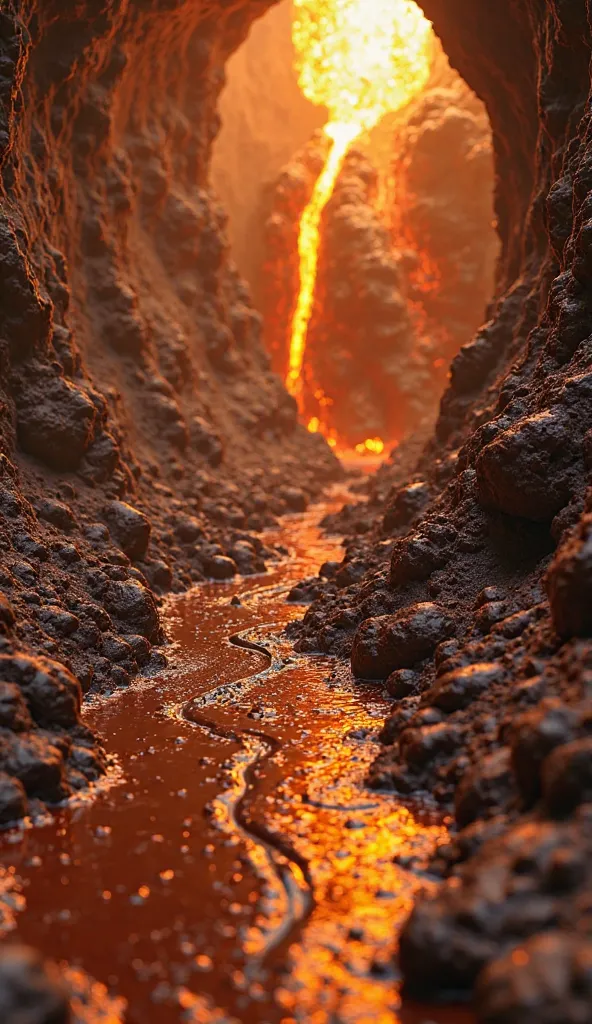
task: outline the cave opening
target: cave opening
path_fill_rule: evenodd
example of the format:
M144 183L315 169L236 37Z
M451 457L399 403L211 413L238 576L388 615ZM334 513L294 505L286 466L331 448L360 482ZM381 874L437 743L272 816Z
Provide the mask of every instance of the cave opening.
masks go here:
M211 179L227 210L232 254L263 318L263 336L273 367L297 401L300 419L311 432L320 432L338 453L386 454L410 433L427 435L433 424L452 358L487 318L488 305L494 294L499 244L494 213L494 169L491 128L485 107L450 64L431 26L415 3L377 4L372 18L355 0L335 20L335 3L285 0L254 23L245 42L229 59L219 107L221 127L212 152ZM317 191L338 146L332 136L331 102L339 113L340 91L346 95L345 110L364 109L350 137L346 135L319 209ZM351 64L358 78L366 63L375 85L355 92L347 70ZM375 44L388 39L388 55Z

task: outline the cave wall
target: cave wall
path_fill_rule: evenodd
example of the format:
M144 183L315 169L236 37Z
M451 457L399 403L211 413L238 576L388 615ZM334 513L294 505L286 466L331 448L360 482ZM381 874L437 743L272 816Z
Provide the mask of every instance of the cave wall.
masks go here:
M453 813L457 832L432 866L445 878L439 889L418 901L401 939L400 960L409 991L436 996L475 992L478 1021L499 1024L536 1019L574 1023L592 1013L592 992L583 968L592 954L589 937L591 757L592 565L592 373L589 232L592 155L590 148L590 63L592 27L590 4L535 0L481 6L458 0L424 2L452 62L487 105L494 133L497 173L496 206L503 249L491 319L454 359L434 438L415 463L401 450L371 484L369 505L348 509L339 520L351 532L346 558L296 631L300 649L349 654L355 677L384 681L394 706L380 736L384 747L368 782L410 800L419 793Z
M308 330L304 365L303 420L317 419L322 433L351 448L372 436L392 444L411 434L431 434L452 358L482 324L493 293L494 271L500 243L493 222L493 159L490 128L483 105L451 67L434 38L435 57L430 81L423 92L402 110L383 119L378 129L352 146L323 215L314 302ZM327 153L327 138L317 131L284 167L268 197L265 226L265 255L259 301L264 317L264 338L275 369L286 376L292 319L299 283L298 248L299 222Z
M79 720L80 688L93 685L93 673L116 686L151 657L150 645L161 638L154 590L200 578L210 565L230 572L237 535L298 498L288 488L278 507L265 497L288 477L310 493L315 481L298 467L298 448L309 465L326 454L296 426L295 409L267 367L249 297L229 259L222 212L208 188L208 166L224 62L268 3L84 0L69 11L57 0L7 0L0 15L2 118L0 381L2 388L2 632L1 809L4 822L44 799L59 799L104 771L104 758ZM493 319L454 361L434 443L407 485L402 474L384 509L378 501L365 513L379 522L347 555L357 567L307 615L308 643L344 651L357 625L355 668L375 659L385 612L396 617L395 638L413 641L392 688L419 687L384 737L388 749L378 771L395 788L420 781L446 801L464 781L458 823L472 829L449 855L454 878L435 899L417 906L403 942L404 965L409 985L430 975L444 987L481 985L482 1019L500 1023L521 997L512 979L511 951L517 940L531 944L524 969L546 963L534 937L543 927L566 967L560 979L558 1018L576 1022L587 946L575 930L586 925L577 894L589 886L588 782L576 765L589 763L589 714L583 700L590 671L591 504L585 505L590 473L590 185L589 112L590 10L584 0L507 0L485 5L468 0L424 0L452 63L489 108L497 167L496 207L503 250ZM372 575L349 590L343 587L367 565ZM475 682L474 659L496 666ZM469 702L451 713L450 688ZM438 667L449 693L434 692ZM498 889L485 885L492 865ZM378 673L393 669L390 653Z
M300 90L294 65L294 51L291 36L293 9L292 0L282 0L253 25L245 41L231 57L225 68L225 84L218 107L221 127L212 150L211 181L229 216L228 230L233 256L241 273L249 283L257 308L263 312L261 300L261 273L265 258L263 227L266 214L266 194L274 185L281 170L294 154L326 120L326 112L310 103Z
M137 671L156 671L164 665L158 596L206 578L260 571L271 554L255 533L288 508L302 507L337 466L329 449L297 425L296 406L272 371L261 341L261 320L230 256L224 211L208 183L211 146L219 126L217 106L226 61L267 3L127 2L75 4L11 0L0 11L2 122L0 129L0 429L1 445L0 534L2 605L3 709L0 724L0 821L35 809L37 800L57 800L105 771L105 759L79 718L81 692L125 686Z

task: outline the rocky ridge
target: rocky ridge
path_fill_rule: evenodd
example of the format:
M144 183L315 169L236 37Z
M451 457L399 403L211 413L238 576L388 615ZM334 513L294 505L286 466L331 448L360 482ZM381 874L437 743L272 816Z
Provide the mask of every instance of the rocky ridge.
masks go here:
M295 633L300 650L323 650L349 657L357 678L383 681L394 706L380 736L385 747L368 781L410 800L420 794L453 813L457 831L434 865L444 879L436 894L419 899L401 938L400 958L408 990L437 997L475 993L478 1020L492 1024L514 1024L534 1018L553 1024L579 1024L592 1012L589 856L592 630L589 613L592 572L592 416L588 233L592 157L589 142L591 17L587 4L501 4L485 11L461 0L429 0L424 4L452 61L487 105L492 124L497 165L497 215L503 247L496 300L490 320L454 359L434 438L410 470L409 453L400 449L369 488L367 501L347 509L333 522L350 533L344 562L307 589L318 596Z

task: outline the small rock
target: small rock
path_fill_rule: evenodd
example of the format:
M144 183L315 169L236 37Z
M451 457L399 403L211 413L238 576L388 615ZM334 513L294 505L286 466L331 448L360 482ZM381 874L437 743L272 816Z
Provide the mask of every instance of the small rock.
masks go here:
M409 669L398 669L389 676L385 684L387 692L395 699L400 700L413 695L418 690L418 674Z
M592 943L583 937L553 931L535 937L486 966L477 983L475 997L478 1020L484 1024L517 1024L526 1020L538 1024L580 1024L591 1019L592 999Z
M45 631L51 635L58 638L69 637L76 631L81 621L74 615L57 606L50 605L42 607L38 614L38 618Z
M542 767L542 786L544 802L549 812L556 817L564 817L570 815L581 804L592 801L592 737L587 737L556 748L545 760Z
M20 820L26 815L27 801L25 790L21 782L17 779L12 777L4 772L0 772L0 825L3 826ZM2 973L0 960L0 989L2 984ZM2 995L0 990L0 1013L2 1005Z
M50 803L58 803L68 795L64 777L64 759L61 750L48 739L37 732L15 736L8 741L3 760L6 772L20 780L28 796L38 798Z
M443 722L432 725L427 725L421 728L407 728L403 733L400 739L401 754L406 763L415 768L421 768L441 756L450 756L458 750L462 733L459 729Z
M71 1017L67 992L59 979L58 972L46 964L36 952L25 947L5 945L0 954L0 1019L6 1024L69 1024Z
M541 777L543 762L554 749L568 743L575 738L577 726L577 716L576 711L556 699L544 699L537 708L519 717L511 727L510 742L512 753L512 765L520 793L526 807L532 806L541 795Z
M113 501L106 507L105 514L111 533L127 556L133 560L141 559L146 553L150 541L151 527L148 517L133 507L122 501Z
M308 501L303 491L294 487L283 487L278 491L278 496L286 505L289 510L293 512L305 512L308 506Z
M351 661L353 674L359 679L384 680L397 669L411 668L431 655L439 643L451 635L454 625L442 607L432 603L420 603L406 608L395 615L380 616L366 620L357 630L354 640Z
M237 574L238 568L233 559L223 555L207 556L204 560L203 567L205 574L217 580L224 580L229 579Z
M110 582L106 590L104 601L107 611L121 622L130 627L134 633L142 635L151 642L156 642L160 634L158 610L152 593L136 580L129 580L125 582Z
M455 814L458 827L462 829L479 819L487 818L503 808L515 791L509 748L503 747L485 757L463 776L455 796Z
M179 539L184 543L193 543L204 535L203 525L196 517L190 516L182 516L175 520L174 527L175 532Z
M15 683L0 681L0 727L10 729L15 732L25 731L32 728L33 724L28 708L20 689Z
M502 664L493 662L469 665L452 671L440 677L432 688L425 695L425 701L447 713L451 713L466 707L482 694L487 691L492 684L503 679L504 671Z
M43 728L59 727L70 728L78 723L81 704L81 689L77 680L62 664L43 657L36 658L23 654L0 655L0 678L18 686L36 723Z
M77 526L75 517L70 507L64 503L49 499L43 499L36 503L36 510L40 518L50 523L67 534Z
M560 549L548 572L546 584L550 602L553 624L559 636L565 639L592 636L592 513L583 516L579 526Z

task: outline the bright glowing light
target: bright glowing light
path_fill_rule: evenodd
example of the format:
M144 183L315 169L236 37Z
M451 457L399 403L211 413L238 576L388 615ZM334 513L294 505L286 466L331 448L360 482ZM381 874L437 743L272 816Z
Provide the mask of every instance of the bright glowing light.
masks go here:
M381 438L375 437L377 438L368 438L363 442L355 446L355 450L360 454L365 454L370 453L379 455L383 453L385 449L385 443Z
M311 198L303 213L300 223L298 246L300 266L300 288L295 312L293 317L288 372L286 383L287 389L298 401L301 407L302 389L302 372L308 327L312 311L317 273L320 238L320 223L323 211L332 193L349 146L360 132L354 125L337 124L326 126L334 133L333 142L326 163L317 181Z
M298 243L300 278L299 294L292 322L288 372L285 385L303 410L303 383L302 376L308 329L313 306L318 264L321 219L350 146L357 137L376 126L383 116L404 106L426 85L430 71L431 26L413 0L294 0L296 14L293 25L293 37L300 88L312 103L328 107L329 119L324 130L331 143L327 158L310 200L301 217Z

